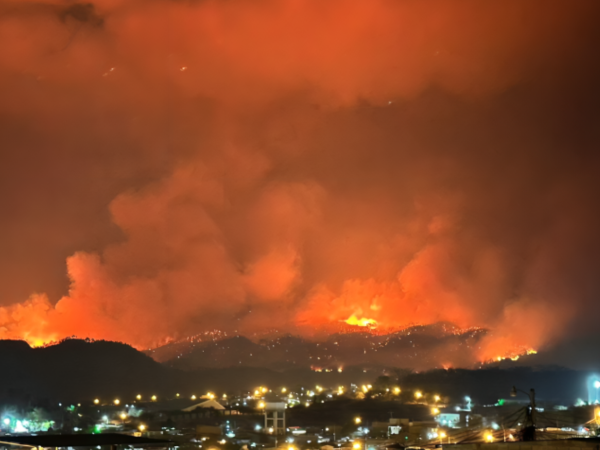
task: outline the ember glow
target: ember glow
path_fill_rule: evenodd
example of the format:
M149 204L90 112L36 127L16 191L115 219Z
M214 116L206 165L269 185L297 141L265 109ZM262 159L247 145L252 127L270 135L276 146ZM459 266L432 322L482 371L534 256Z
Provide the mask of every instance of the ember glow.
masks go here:
M282 331L315 339L344 330L381 334L418 325L442 324L450 335L486 329L470 361L437 361L448 366L517 357L533 349L541 351L566 336L593 332L599 306L600 214L598 205L599 87L597 1L360 0L154 1L97 0L87 4L54 0L0 0L0 203L3 213L0 222L0 338L24 339L35 346L73 336L121 341L143 349L205 333L252 336Z
M363 318L358 318L354 315L352 315L344 322L350 325L355 325L361 327L376 327L377 323L377 321L373 319Z

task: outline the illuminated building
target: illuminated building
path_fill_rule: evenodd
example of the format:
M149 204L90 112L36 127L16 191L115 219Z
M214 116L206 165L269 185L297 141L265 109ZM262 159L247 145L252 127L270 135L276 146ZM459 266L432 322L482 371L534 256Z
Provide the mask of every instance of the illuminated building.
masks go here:
M273 430L272 433L278 435L285 434L286 430L285 411L286 407L286 403L282 402L272 402L266 401L264 404L265 430Z

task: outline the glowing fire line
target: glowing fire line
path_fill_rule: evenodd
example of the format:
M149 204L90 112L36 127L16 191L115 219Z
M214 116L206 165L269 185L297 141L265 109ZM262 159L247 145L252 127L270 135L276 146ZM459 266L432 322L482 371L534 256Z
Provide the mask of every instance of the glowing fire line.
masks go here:
M356 315L351 315L345 322L346 324L351 325L363 327L376 327L378 322L374 319L364 318L364 317L359 319Z

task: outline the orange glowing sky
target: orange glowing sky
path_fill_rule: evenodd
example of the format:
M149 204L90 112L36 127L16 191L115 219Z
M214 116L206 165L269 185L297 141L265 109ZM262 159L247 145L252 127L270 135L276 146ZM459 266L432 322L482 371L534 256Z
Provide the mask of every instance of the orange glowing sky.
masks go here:
M490 329L476 355L480 361L546 347L573 333L595 333L590 319L598 314L600 249L598 191L600 105L597 1L430 0L202 0L188 1L97 0L90 3L56 0L0 0L0 305L0 338L23 339L36 344L71 336L119 340L143 349L212 329L244 334L272 328L315 337L344 324L392 329L447 321L463 329L478 327Z

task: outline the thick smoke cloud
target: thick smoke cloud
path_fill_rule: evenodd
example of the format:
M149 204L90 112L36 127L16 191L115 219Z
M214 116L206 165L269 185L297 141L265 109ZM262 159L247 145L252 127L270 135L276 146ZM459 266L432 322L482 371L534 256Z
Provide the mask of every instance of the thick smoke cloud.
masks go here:
M373 319L384 329L448 321L462 328L481 327L491 330L477 354L483 360L549 346L564 335L592 330L589 318L597 313L599 249L597 188L599 116L597 2L523 1L247 0L187 2L99 0L90 4L56 1L0 1L0 175L1 235L0 338L25 338L34 343L75 335L120 340L143 348L211 329L249 335L274 329L314 336L334 330L349 317ZM63 275L66 257L68 282Z

